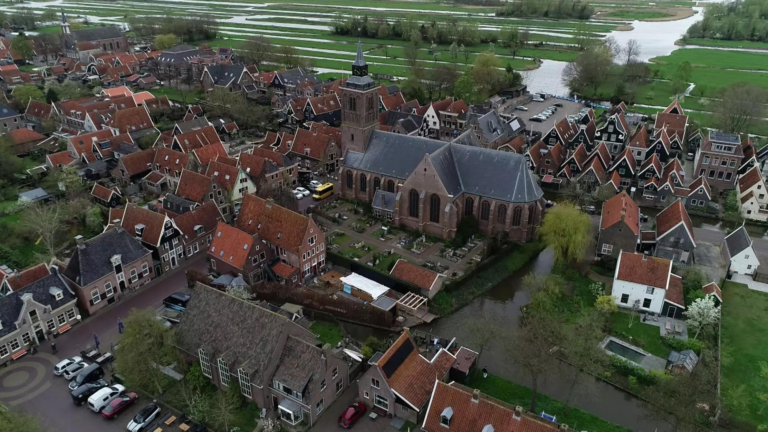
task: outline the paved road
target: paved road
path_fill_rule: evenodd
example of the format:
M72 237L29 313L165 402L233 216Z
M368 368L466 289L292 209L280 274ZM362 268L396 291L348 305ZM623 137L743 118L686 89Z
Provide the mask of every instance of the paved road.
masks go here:
M52 374L53 365L61 359L79 354L80 350L93 342L93 332L97 333L103 350L118 340L117 321L118 317L125 318L132 309L157 308L164 298L186 286L185 269L196 269L205 272L207 265L204 257L200 257L140 289L138 292L79 324L56 340L58 351L57 355L52 355L49 345L42 346L40 353L33 356L26 356L5 369L0 369L0 402L13 409L21 409L36 417L49 432L112 432L124 431L128 422L148 401L140 399L131 409L121 415L118 420L109 422L84 407L77 407L73 405L65 379Z

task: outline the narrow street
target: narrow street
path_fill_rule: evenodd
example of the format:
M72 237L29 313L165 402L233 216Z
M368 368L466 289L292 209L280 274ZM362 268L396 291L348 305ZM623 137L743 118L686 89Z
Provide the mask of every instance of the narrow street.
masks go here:
M111 343L117 343L119 338L117 320L128 316L132 309L158 308L165 297L184 288L186 284L185 269L207 270L206 256L202 255L193 260L182 263L180 267L139 289L139 291L80 323L55 340L58 352L53 356L49 343L42 345L38 354L25 356L8 367L0 370L0 402L12 409L21 409L37 418L45 430L59 432L112 432L124 431L129 420L149 401L141 398L116 420L107 421L84 406L78 407L73 404L67 385L67 380L52 374L53 366L62 359L77 355L88 345L93 343L93 333L98 334L102 352L108 351ZM108 373L111 369L108 365L105 369Z

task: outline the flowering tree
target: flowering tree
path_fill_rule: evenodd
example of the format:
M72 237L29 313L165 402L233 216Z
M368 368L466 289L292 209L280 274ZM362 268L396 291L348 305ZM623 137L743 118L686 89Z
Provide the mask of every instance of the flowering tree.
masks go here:
M708 297L696 299L684 314L687 318L687 323L689 327L695 329L694 339L696 339L702 330L711 326L718 322L720 318L720 309L715 304L714 298L711 296L706 296Z

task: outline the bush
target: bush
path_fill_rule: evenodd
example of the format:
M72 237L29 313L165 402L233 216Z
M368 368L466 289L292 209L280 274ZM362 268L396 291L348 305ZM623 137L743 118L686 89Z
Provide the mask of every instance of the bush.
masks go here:
M465 216L460 221L457 228L456 235L451 242L451 247L461 247L469 241L471 237L479 233L479 221L473 216Z
M663 343L668 346L672 349L678 351L690 350L694 351L698 356L705 345L701 340L693 339L684 340L678 339L672 337L662 336Z
M620 358L612 355L610 361L611 367L618 373L625 376L630 377L630 384L631 382L631 378L635 378L636 382L648 386L656 384L658 382L658 378L644 369Z

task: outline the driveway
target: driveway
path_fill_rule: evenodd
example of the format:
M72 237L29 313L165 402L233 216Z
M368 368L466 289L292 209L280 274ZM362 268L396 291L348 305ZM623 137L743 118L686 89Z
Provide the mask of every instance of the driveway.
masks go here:
M358 396L358 389L357 382L354 382L327 410L320 418L311 430L313 432L338 432L342 430L337 423L338 418L348 406L355 402ZM397 430L389 425L392 420L380 417L375 420L372 420L366 415L371 411L367 411L365 417L360 419L353 427L354 432L394 432Z
M763 292L768 293L768 284L759 282L753 280L751 276L739 274L734 274L732 278L733 281L747 285L750 289Z
M714 281L720 281L725 277L726 271L725 263L720 253L719 247L714 244L698 241L694 253L696 267L698 267L708 275L707 280Z
M504 111L509 114L514 114L523 120L529 129L533 131L538 131L545 135L557 122L569 115L578 113L585 105L569 101L551 98L547 98L544 102L531 102L525 105L528 111L523 111L515 110L514 106L509 107ZM562 108L558 108L554 114L546 120L542 122L535 122L530 120L530 117L540 114L545 109L554 105L556 103L564 104Z

